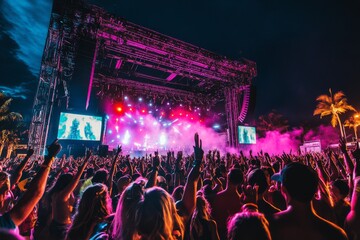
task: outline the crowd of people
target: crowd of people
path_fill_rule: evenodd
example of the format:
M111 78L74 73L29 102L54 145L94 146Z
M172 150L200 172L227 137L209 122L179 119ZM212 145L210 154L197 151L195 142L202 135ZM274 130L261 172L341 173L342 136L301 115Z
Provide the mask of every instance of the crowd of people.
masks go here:
M321 153L271 155L264 152L244 154L241 150L238 154L229 154L221 155L218 150L210 150L204 153L199 135L194 135L194 153L185 157L182 152L171 152L161 155L157 152L137 158L122 154L121 145L111 158L98 157L87 150L86 156L76 159L70 156L57 156L62 147L57 140L47 147L47 155L43 157L33 157L34 150L30 149L24 159L2 159L0 175L0 239L79 240L86 239L153 240L220 240L227 239L231 240L254 239L258 240L319 239L336 240L349 239L353 240L360 239L360 151L359 146L353 151L349 151L344 140L339 140L340 151L336 152L328 150Z

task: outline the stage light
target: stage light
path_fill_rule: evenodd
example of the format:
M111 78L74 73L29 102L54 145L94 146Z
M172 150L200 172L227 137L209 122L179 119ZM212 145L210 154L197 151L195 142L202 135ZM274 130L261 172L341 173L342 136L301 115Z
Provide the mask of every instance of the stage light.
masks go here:
M170 105L169 101L168 103L167 101L167 105Z
M126 100L128 100L128 97L126 96L123 98Z
M129 104L126 106L130 107L133 105Z
M127 143L128 145L131 136L130 135L129 130L126 130L124 137L122 141L122 143L126 145Z
M143 99L141 97L137 99L140 101L141 103Z
M116 132L118 132L119 128L118 126L115 126Z
M144 109L142 109L141 112L144 113L147 111Z
M166 143L166 136L163 132L160 136L160 140L159 138L160 142L160 145L165 145Z
M106 119L109 120L110 116L109 118L109 115L106 115Z
M122 108L121 107L117 107L117 111L120 112L122 111Z
M154 104L150 103L149 106L152 106Z
M213 127L213 129L220 129L220 125L218 124L214 124Z
M118 138L116 139L120 139L120 135L115 136Z
M111 134L112 134L112 130L108 130L108 133Z

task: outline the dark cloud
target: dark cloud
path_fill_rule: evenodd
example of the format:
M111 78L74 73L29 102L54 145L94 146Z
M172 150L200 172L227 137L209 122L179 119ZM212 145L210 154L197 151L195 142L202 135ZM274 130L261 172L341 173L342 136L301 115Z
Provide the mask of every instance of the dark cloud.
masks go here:
M4 29L4 33L8 35L17 43L19 47L16 52L16 57L24 62L28 66L30 71L36 76L38 75L40 67L42 54L45 41L46 40L47 30L49 24L51 9L51 1L43 0L35 0L31 1L6 1L2 4L1 13L4 19L9 23L7 28Z

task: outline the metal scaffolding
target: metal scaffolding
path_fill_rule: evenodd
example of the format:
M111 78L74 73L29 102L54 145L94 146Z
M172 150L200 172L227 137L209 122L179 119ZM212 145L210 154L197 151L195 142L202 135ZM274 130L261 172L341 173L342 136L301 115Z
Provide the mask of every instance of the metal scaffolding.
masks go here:
M208 106L225 99L225 107L228 125L230 146L238 147L237 134L237 125L244 121L248 109L251 83L257 72L255 63L246 59L232 60L199 47L162 34L111 15L99 7L77 2L55 0L46 43L43 56L38 88L34 102L33 117L30 128L29 145L34 148L38 154L42 152L46 143L49 125L54 102L65 99L67 105L70 97L75 98L67 89L71 82L74 69L77 46L80 38L86 37L95 43L95 52L87 52L88 56L93 59L86 102L86 108L93 97L92 91L103 91L104 85L109 84L120 86L124 89L130 89L142 92L155 92L160 95L166 95L170 94L174 97L185 98L203 103Z

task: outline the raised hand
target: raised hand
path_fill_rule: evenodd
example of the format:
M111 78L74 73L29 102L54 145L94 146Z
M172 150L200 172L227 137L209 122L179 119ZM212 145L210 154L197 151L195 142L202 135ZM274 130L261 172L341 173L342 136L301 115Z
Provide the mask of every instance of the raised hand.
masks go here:
M86 159L89 159L91 157L92 153L90 149L87 149L86 154Z
M116 153L117 155L121 153L122 151L122 146L120 145L118 145L117 152Z
M202 141L199 137L198 133L195 133L194 138L195 145L194 148L194 153L195 161L194 165L196 166L200 166L203 158L204 152L202 148Z
M182 151L178 151L177 154L177 158L175 158L179 161L182 159L183 155Z
M158 153L156 150L155 155L153 158L153 167L159 167L160 165L160 159L158 155Z
M54 157L59 153L61 149L61 145L58 143L58 139L55 139L47 148L49 158L50 157Z

